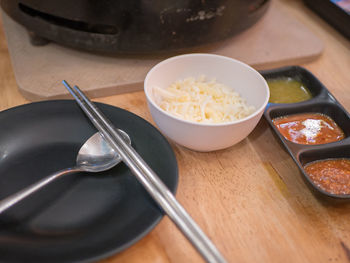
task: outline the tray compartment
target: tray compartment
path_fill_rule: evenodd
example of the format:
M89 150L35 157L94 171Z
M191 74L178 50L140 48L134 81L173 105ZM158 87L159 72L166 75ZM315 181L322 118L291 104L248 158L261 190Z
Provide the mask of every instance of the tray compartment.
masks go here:
M341 107L337 103L325 102L321 101L316 103L289 107L279 107L271 108L268 113L269 119L272 123L276 132L280 134L273 122L274 119L285 116L306 113L320 113L326 115L331 118L332 118L335 123L342 129L345 135L345 138L349 137L350 133L350 117L348 113ZM286 140L289 142L291 141Z
M350 159L350 144L344 144L342 145L338 145L330 147L328 146L320 148L315 148L304 151L297 155L298 165L306 180L315 188L324 195L334 198L346 199L350 198L349 194L346 195L342 194L333 194L326 191L320 188L313 182L303 168L308 164L315 161L320 161L330 159Z
M310 72L304 68L297 66L290 66L276 69L262 71L260 72L264 77L267 81L275 79L287 78L291 78L304 84L307 89L311 92L312 96L310 100L299 102L296 104L307 102L311 101L316 98L333 98L333 96L328 96L330 95L328 91L320 81ZM286 104L288 103L282 103L288 105L292 105L297 103ZM276 104L274 103L268 103L271 104Z

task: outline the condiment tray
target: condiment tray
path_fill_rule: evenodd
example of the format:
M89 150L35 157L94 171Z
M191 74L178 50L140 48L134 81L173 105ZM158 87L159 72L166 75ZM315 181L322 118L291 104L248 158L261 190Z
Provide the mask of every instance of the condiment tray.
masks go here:
M322 189L313 182L305 171L305 165L312 162L320 160L341 158L350 159L350 115L328 90L314 75L304 68L297 66L286 67L263 71L260 72L267 81L282 78L291 78L304 84L309 90L312 95L311 99L305 101L294 103L269 103L264 113L265 118L293 159L299 168L306 183L317 197L332 201L346 201L350 200L350 194L334 194ZM284 116L298 114L301 113L320 113L328 116L344 131L344 139L334 142L324 144L312 145L295 143L286 139L280 132L273 122L274 119Z

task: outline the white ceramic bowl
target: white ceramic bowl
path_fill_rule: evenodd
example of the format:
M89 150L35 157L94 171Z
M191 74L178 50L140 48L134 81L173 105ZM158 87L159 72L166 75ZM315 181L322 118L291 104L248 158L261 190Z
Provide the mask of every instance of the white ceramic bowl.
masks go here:
M269 96L269 88L264 78L255 70L249 66L237 60L222 56L210 54L187 54L170 58L163 61L154 66L148 73L144 82L144 89L151 114L155 122L162 133L175 142L190 149L198 151L211 151L226 148L235 144L246 138L255 127L260 119L268 102ZM215 78L217 82L233 88L237 92L246 100L247 104L255 107L255 111L247 117L237 121L218 124L207 124L199 123L183 120L166 112L157 105L152 96L152 88L155 86L162 88L166 88L177 80L182 80L188 77L194 77L196 78L204 74L208 79Z

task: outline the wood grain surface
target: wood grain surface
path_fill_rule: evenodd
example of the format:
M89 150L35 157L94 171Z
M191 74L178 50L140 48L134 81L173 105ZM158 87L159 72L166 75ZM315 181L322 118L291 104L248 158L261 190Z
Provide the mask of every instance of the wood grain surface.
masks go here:
M179 183L177 198L222 252L229 262L350 262L350 204L333 205L322 202L314 197L302 180L297 167L270 130L263 118L256 128L245 140L228 149L209 153L199 153L171 144L176 154L179 166ZM308 69L318 77L349 112L350 110L350 42L315 14L303 5L302 1L279 0L283 9L309 28L322 40L325 46L323 55L315 61L300 65ZM202 262L201 258L166 216L158 226L140 241L128 249L100 262L107 263L132 262ZM18 92L2 28L0 26L0 110L29 102ZM95 100L126 109L153 123L147 107L143 91L100 98Z

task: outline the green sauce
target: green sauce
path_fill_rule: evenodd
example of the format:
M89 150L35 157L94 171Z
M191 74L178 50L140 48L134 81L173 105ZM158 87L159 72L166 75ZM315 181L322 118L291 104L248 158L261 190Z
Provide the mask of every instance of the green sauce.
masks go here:
M277 79L273 79L267 81L270 91L270 95L269 102L274 103L294 103L303 101L311 99L312 95L309 90L305 87L303 83L291 78L279 78Z

